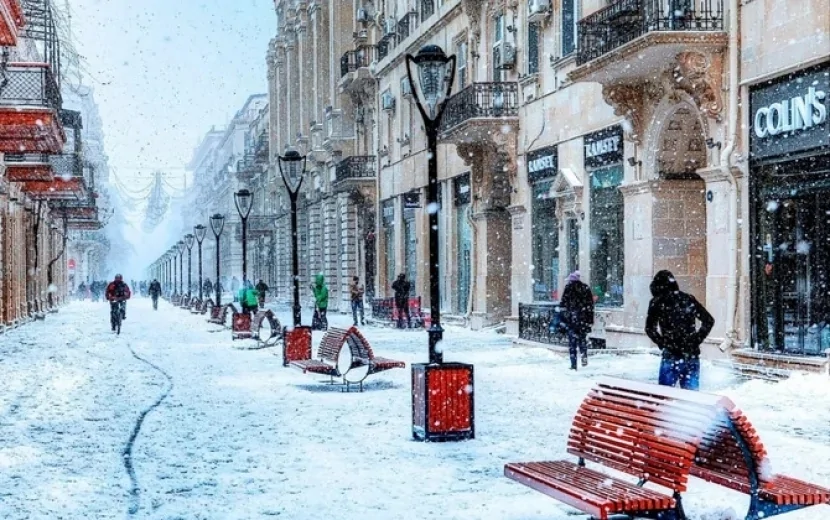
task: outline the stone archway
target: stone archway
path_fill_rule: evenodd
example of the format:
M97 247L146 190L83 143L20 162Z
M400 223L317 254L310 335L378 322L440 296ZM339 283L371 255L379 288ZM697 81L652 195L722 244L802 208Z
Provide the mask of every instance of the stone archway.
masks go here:
M706 134L706 124L696 106L686 101L676 102L667 101L656 110L653 129L646 147L652 199L652 234L653 272L668 268L674 274L683 290L695 295L704 305L706 300L707 259L706 188L705 181L695 172L707 166Z

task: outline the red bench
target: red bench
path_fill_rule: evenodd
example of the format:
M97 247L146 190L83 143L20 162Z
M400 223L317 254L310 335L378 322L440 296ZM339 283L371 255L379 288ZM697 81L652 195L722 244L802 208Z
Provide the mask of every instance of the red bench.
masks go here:
M228 310L228 306L212 306L211 309L211 315L208 321L212 323L224 326L227 318Z
M355 326L347 329L330 328L325 334L319 346L316 358L312 359L291 361L289 365L300 369L305 373L310 372L329 376L333 385L335 376L341 378L346 386L346 391L350 390L350 384L358 384L361 392L363 388L363 380L369 375L395 368L405 368L405 362L375 356L368 342Z
M746 520L757 520L830 500L830 490L787 477L771 476L765 480L758 476L767 454L750 423L730 400L720 396L605 377L592 390L579 408L571 428L567 451L578 458L576 463L565 461L514 463L506 464L504 470L506 476L603 520L617 514L654 517L670 520L685 520L681 498L691 474L751 495L752 499ZM632 483L586 467L586 460L635 476L638 482ZM645 488L648 482L671 490L671 495Z

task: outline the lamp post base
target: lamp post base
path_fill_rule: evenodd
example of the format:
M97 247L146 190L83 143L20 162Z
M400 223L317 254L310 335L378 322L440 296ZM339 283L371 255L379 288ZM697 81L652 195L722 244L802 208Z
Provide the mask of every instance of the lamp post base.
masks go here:
M413 415L412 430L413 439L421 441L441 442L471 439L475 438L474 425L474 374L473 365L463 363L421 364L412 364L412 411Z

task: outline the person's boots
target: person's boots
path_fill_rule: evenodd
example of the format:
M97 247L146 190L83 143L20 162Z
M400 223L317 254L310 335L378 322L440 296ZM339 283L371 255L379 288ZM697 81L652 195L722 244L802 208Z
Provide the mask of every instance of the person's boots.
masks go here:
M585 367L588 365L588 356L587 352L586 352L582 354L581 361L582 366Z

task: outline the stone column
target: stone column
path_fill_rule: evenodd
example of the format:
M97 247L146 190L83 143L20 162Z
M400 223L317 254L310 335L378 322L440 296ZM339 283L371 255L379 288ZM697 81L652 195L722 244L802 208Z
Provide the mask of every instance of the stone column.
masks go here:
M529 302L533 300L532 285L532 274L531 270L532 258L531 236L532 232L529 213L526 207L520 204L511 206L507 209L511 219L512 235L511 277L512 295L510 316L506 320L508 334L518 336L518 308L520 302Z

